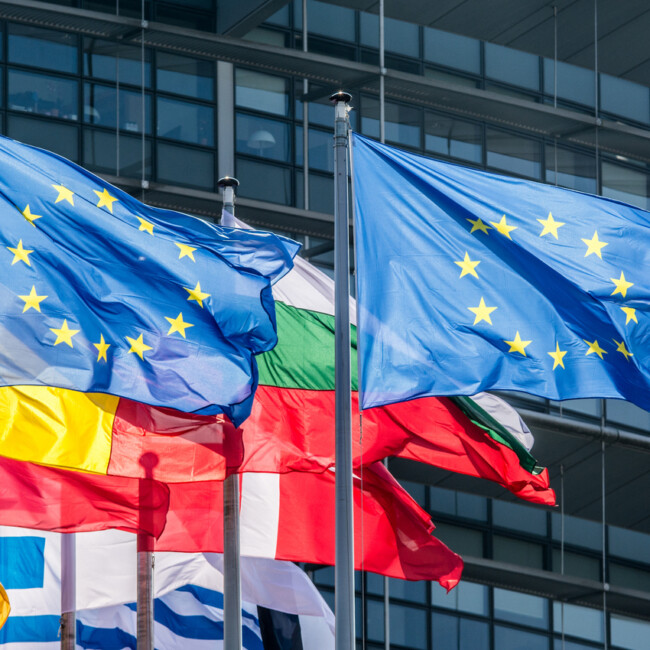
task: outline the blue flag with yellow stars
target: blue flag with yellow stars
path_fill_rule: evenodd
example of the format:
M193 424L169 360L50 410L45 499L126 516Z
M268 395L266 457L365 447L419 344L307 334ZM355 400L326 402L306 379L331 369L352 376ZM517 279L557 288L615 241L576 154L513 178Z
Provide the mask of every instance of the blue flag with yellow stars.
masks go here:
M650 212L612 200L533 182L474 170L398 150L354 134L353 151L358 299L358 328L362 402L364 408L432 395L469 395L488 389L520 391L556 400L595 397L624 398L650 411Z
M275 315L270 283L288 272L299 246L294 242L271 234L218 227L189 216L150 207L57 155L0 137L0 385L46 385L86 392L107 393L158 406L203 413L224 412L238 425L249 413L258 377L254 355L271 349L276 344Z

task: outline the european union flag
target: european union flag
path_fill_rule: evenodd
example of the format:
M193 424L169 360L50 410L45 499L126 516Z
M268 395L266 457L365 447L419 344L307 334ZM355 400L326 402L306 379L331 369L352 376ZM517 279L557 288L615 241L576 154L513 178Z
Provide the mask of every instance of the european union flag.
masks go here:
M237 424L249 414L257 379L254 355L274 347L276 340L274 305L269 284L289 270L299 245L268 233L221 228L183 214L149 207L60 156L0 137L0 368L0 385L47 385L87 392L108 393L155 405L191 412L225 413Z
M431 395L466 395L489 389L521 391L553 399L597 397L624 398L650 410L650 213L619 202L529 181L477 171L411 154L353 135L358 289L358 316L362 403L364 408Z

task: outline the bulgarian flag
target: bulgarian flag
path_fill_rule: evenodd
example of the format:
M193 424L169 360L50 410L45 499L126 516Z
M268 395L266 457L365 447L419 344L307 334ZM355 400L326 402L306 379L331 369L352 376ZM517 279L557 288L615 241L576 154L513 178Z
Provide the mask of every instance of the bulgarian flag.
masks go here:
M301 471L333 467L334 460L334 282L324 273L300 257L295 257L293 270L273 286L276 308L278 343L274 349L258 356L259 383L251 415L243 425L244 459L239 471L277 471L278 466ZM555 495L549 484L548 472L531 456L532 436L514 409L498 397L484 393L471 398L422 398L359 412L357 387L356 326L352 325L353 452L355 465L368 464L391 455L411 459L452 471L495 481L522 499L550 505L555 504ZM350 298L351 321L356 323L356 303ZM237 227L249 227L229 215L225 215Z

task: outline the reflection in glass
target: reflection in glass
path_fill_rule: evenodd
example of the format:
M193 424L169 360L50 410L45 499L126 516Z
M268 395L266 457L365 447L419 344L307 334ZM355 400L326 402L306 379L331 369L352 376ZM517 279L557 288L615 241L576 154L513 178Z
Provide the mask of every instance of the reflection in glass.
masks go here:
M431 583L432 597L433 605L439 607L452 610L486 616L488 615L488 588L484 585L468 582L463 580L450 592L447 593L441 586L433 582Z
M74 161L78 161L78 127L41 119L8 115L7 133L11 138L49 150Z
M584 519L569 515L565 515L564 520L564 529L565 543L598 551L602 550L602 527L600 523ZM551 512L552 533L553 539L557 541L561 540L562 524L560 513Z
M390 643L409 647L413 650L427 650L427 638L426 611L391 603L389 610L390 614Z
M272 160L291 162L291 153L290 130L289 124L265 118L237 113L236 118L236 152L253 155Z
M76 81L34 73L13 70L9 70L8 77L8 105L10 109L73 120L78 119L78 85Z
M418 109L412 107L386 102L385 107L385 129L386 141L395 143L413 148L420 148L420 143L422 112ZM372 137L379 138L379 101L372 97L363 96L362 101L362 132Z
M432 614L432 645L434 649L455 650L489 650L489 625L483 622L436 613Z
M60 72L77 73L77 38L76 34L53 31L25 25L10 24L8 26L8 58L10 62L43 68L47 68Z
M487 128L487 166L501 170L511 172L518 175L539 179L541 175L541 143L516 136L503 132Z
M479 521L487 521L487 499L479 496L438 487L430 486L429 491L431 511L439 512L462 517Z
M156 58L156 81L158 90L211 101L214 97L214 63L166 53L158 52Z
M389 578L389 590L390 598L405 600L422 604L426 604L427 581L411 581Z
M549 650L549 638L545 636L506 627L494 625L494 633L495 643L494 647L500 650Z
M346 41L355 41L355 12L351 8L320 2L316 0L308 0L307 11L309 33ZM294 2L295 15L293 24L302 25L302 2Z
M544 598L498 588L494 588L493 594L494 598L494 614L495 618L502 620L538 628L546 629L548 625L549 612L548 601Z
M119 168L117 164L117 151L116 134L112 132L99 131L87 129L84 132L83 165L95 171L114 174L131 178L142 178L142 139L138 137L132 137L120 134L119 147ZM151 178L151 142L147 139L145 149L145 178Z
M595 94L594 89L594 74L593 70L572 65L558 60L557 65L557 90L558 98L593 107ZM544 92L553 97L555 89L555 77L554 60L546 58L544 62Z
M115 128L117 118L116 87L85 83L84 88L84 121L89 124ZM142 133L142 97L141 93L120 88L120 98L119 109L120 129L129 132ZM151 132L151 96L146 94L146 134Z
M650 209L650 175L642 172L630 169L607 162L602 162L602 195L606 197L611 198L637 206L647 210Z
M568 150L553 146L546 145L546 181L551 184L556 184L555 167L557 163L557 185L584 192L593 194L597 192L596 179L596 164L594 156Z
M570 604L564 604L557 602L553 602L553 627L555 632L562 632L562 619L564 622L564 633L576 637L596 642L602 642L603 638L603 615L602 611ZM563 617L562 616L562 604L564 608Z
M650 122L650 89L645 86L620 78L600 73L600 102L602 111L628 118L646 124Z
M475 74L480 74L480 41L472 38L438 30L433 28L424 27L424 58L429 61Z
M629 650L647 650L650 637L650 622L637 620L612 614L610 618L611 639L612 645Z
M214 115L211 107L166 98L157 97L157 135L163 137L205 146L214 146Z
M610 554L623 558L631 559L631 560L650 564L650 534L609 525L608 529L609 535L609 550Z
M210 153L158 142L156 147L157 175L159 181L177 185L183 185L211 191L214 189L214 155Z
M486 77L509 84L533 90L540 90L539 60L538 56L492 43L484 43L485 51L485 71Z
M492 504L493 525L518 531L524 529L528 533L544 536L547 534L547 518L546 511L541 509L523 505L519 503L512 503L493 499Z
M291 175L290 170L276 165L255 162L241 158L236 159L236 176L241 183L238 194L250 198L282 204L290 205L292 200L291 183Z
M237 106L280 115L288 115L289 107L288 88L287 79L242 69L236 69L235 78L236 82L235 97Z
M142 64L141 59L142 55L141 48L123 45L109 41L91 38L85 38L83 55L84 75L98 79L110 81L116 81L119 74L119 83L142 86ZM151 50L145 49L145 86L150 87L151 67Z
M482 130L481 126L452 118L446 117L432 113L425 112L425 151L478 163L482 162Z

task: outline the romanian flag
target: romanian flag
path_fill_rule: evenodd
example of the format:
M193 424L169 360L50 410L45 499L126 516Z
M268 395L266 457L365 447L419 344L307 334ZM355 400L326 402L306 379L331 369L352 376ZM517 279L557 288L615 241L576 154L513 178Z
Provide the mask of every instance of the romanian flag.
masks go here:
M278 465L301 471L332 467L334 462L334 283L327 275L301 258L295 258L293 270L274 285L279 345L257 358L260 376L251 417L242 425L245 458L239 470L275 472ZM473 398L425 398L359 411L357 385L357 328L352 325L353 451L355 465L368 464L389 456L398 456L437 466L448 470L495 481L522 499L551 505L555 503L555 495L549 484L548 472L531 455L532 436L514 409L497 397L483 393ZM350 310L352 322L356 317L356 304L351 298ZM239 227L248 227L237 220ZM360 425L363 431L361 446Z

